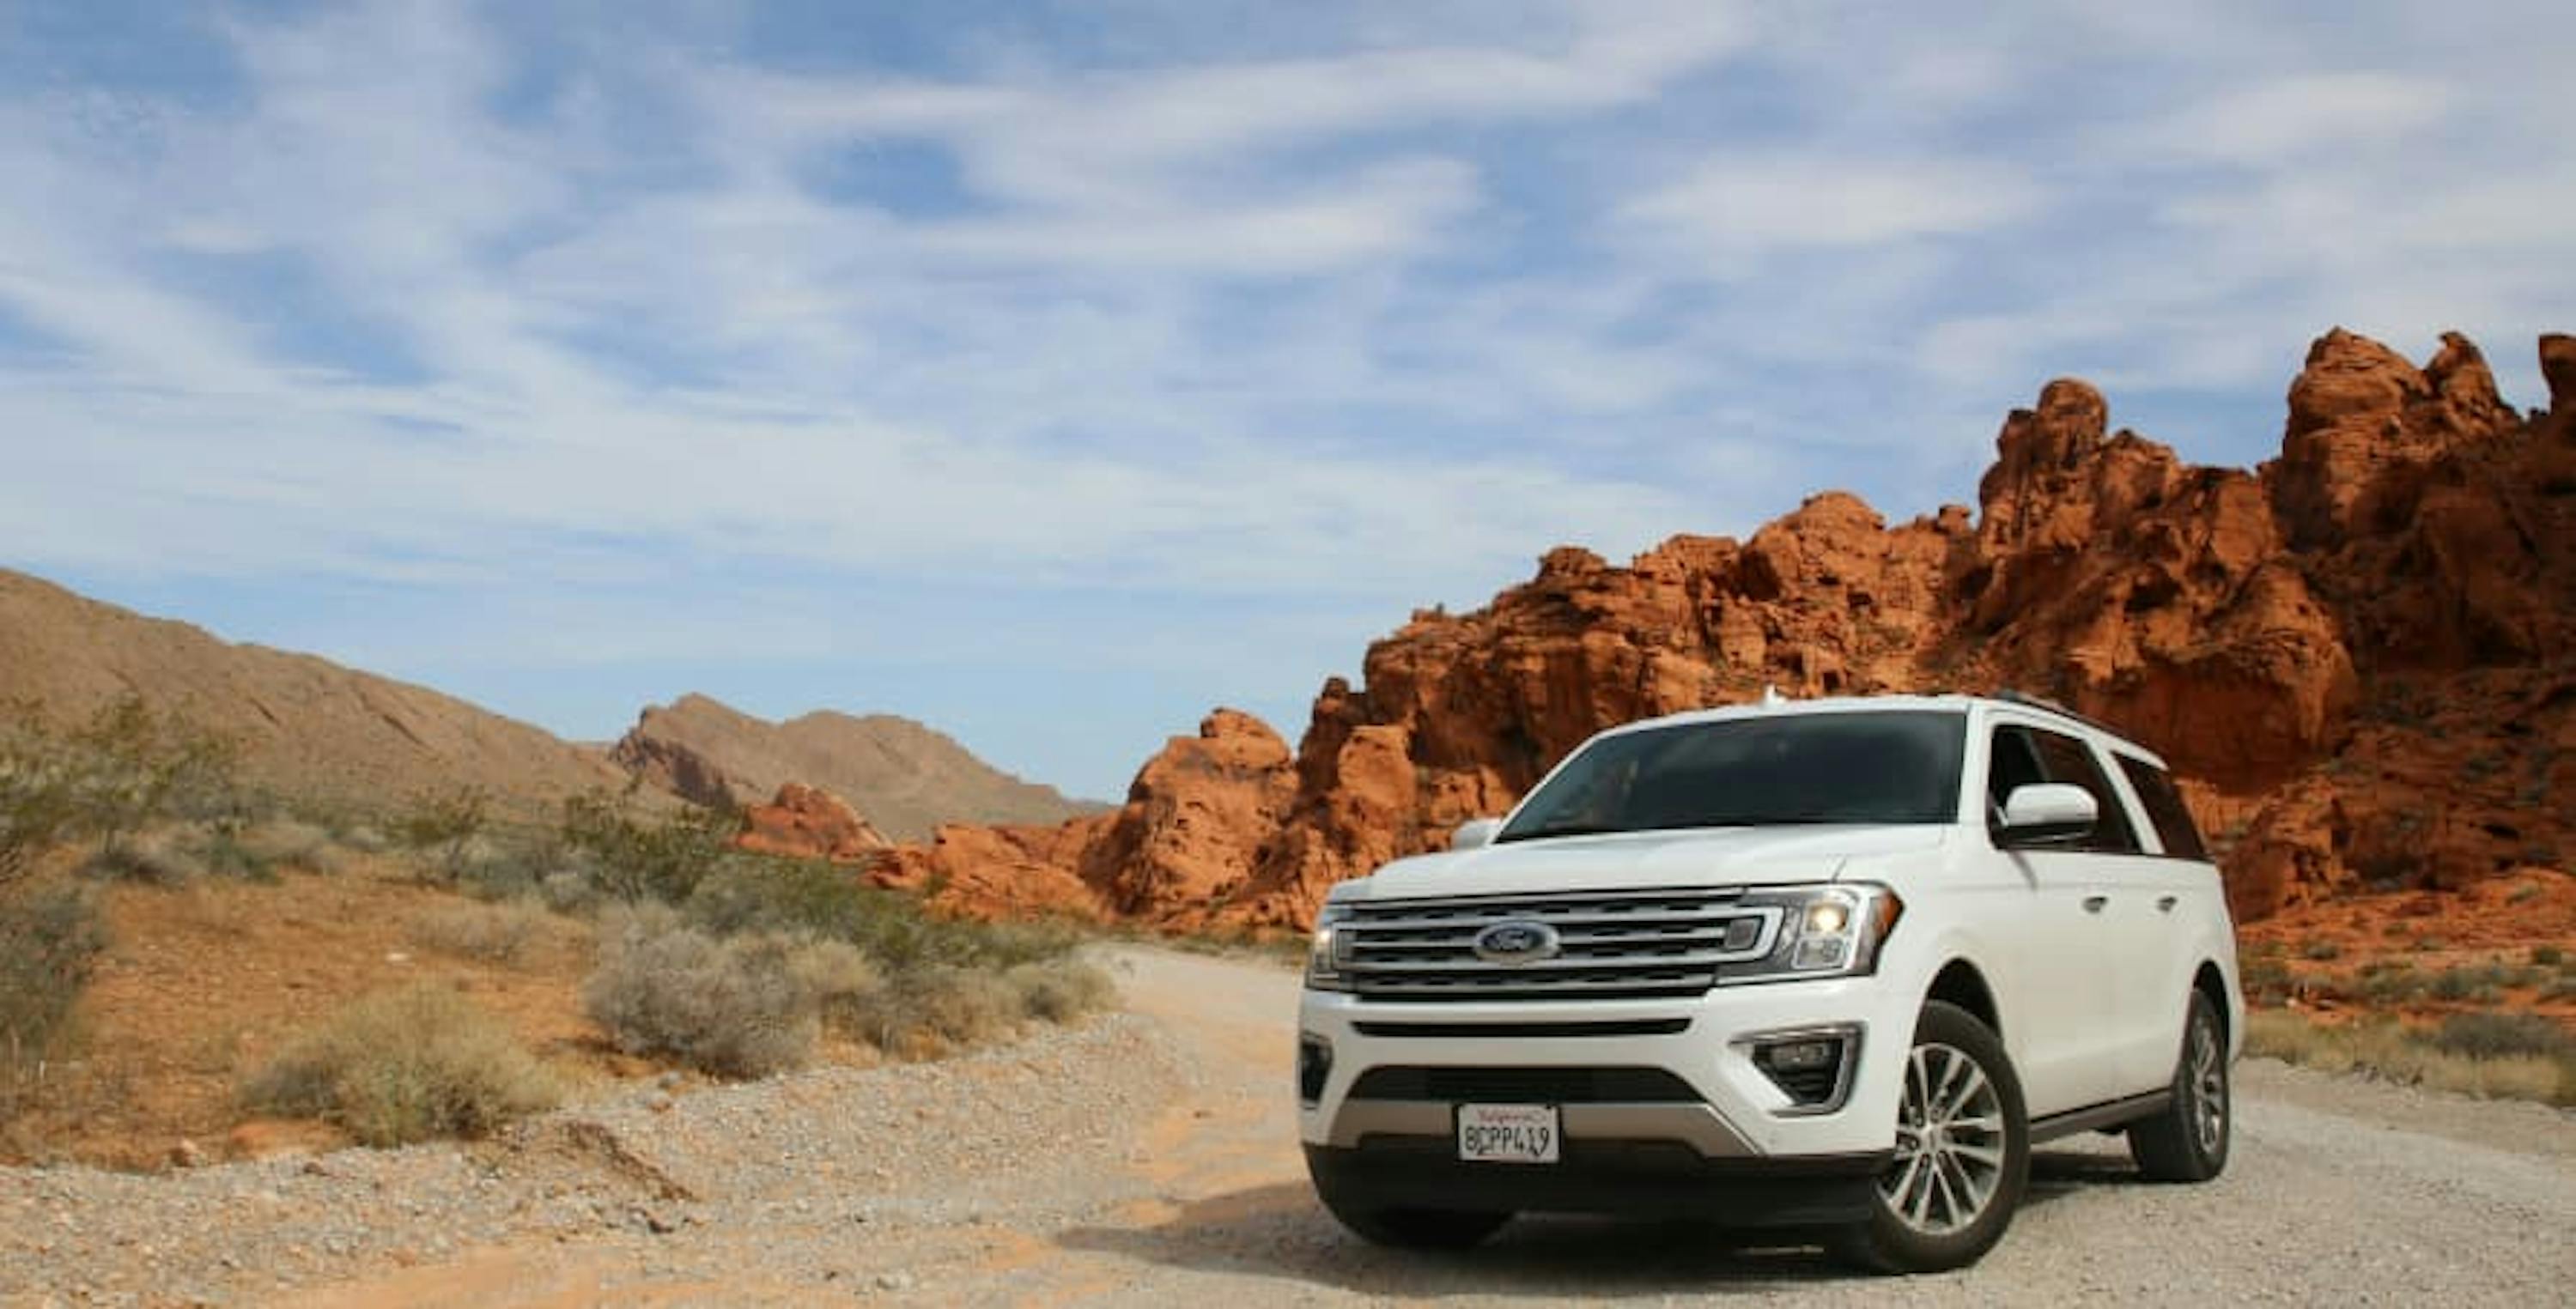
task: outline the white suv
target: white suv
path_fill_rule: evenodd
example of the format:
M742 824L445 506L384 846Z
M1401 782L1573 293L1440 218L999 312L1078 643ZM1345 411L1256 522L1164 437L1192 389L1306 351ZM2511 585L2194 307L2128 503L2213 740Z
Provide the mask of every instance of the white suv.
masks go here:
M1452 851L1402 860L1335 888L1319 917L1299 1018L1300 1133L1318 1195L1342 1222L1368 1239L1400 1245L1468 1246L1525 1211L1668 1215L1827 1228L1837 1251L1880 1271L1925 1271L1971 1263L2000 1238L2022 1196L2032 1143L2087 1130L2124 1131L2146 1177L2199 1182L2223 1169L2230 1142L2229 1072L2243 1027L2232 930L2221 882L2157 756L2064 709L2009 694L2001 698L1893 697L1781 702L1678 715L1604 731L1568 757L1505 819L1465 824Z

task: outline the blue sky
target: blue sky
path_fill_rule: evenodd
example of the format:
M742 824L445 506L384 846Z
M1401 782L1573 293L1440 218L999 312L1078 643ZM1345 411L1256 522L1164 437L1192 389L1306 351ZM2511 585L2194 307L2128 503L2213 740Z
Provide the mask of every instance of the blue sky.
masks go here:
M1744 3L793 3L222 4L0 0L0 560L131 606L434 685L580 739L613 738L642 704L698 689L772 717L823 707L916 715L1023 774L1102 797L1213 703L1249 707L1295 738L1314 689L1417 606L1473 607L1562 540L1621 557L1676 532L1744 533L1821 487L1852 488L1895 519L1971 498L2001 415L2062 373L2104 385L2115 417L2203 462L2253 463L2277 448L2282 391L2312 336L2340 322L2424 357L2450 326L2484 343L2513 401L2540 405L2531 338L2576 325L2576 146L2548 109L2576 45L2553 5L2162 5Z

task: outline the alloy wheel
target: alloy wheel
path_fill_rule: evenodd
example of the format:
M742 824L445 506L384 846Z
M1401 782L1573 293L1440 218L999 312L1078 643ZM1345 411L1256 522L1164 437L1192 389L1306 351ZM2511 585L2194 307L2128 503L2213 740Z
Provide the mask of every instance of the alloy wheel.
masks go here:
M1928 1236L1946 1236L1974 1224L1992 1203L2004 1177L2006 1148L2004 1108L1993 1083L1972 1056L1948 1043L1925 1043L1911 1051L1900 1109L1894 1157L1878 1188L1891 1214L1912 1231Z

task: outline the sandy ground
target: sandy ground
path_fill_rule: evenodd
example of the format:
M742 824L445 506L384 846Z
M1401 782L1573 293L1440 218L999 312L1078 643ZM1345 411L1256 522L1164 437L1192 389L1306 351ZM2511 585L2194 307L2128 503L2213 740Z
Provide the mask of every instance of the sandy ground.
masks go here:
M1695 1226L1524 1219L1478 1252L1435 1257L1376 1250L1346 1235L1313 1203L1302 1176L1287 1089L1294 974L1265 962L1126 948L1112 953L1132 1013L944 1064L819 1072L659 1101L639 1095L556 1116L503 1142L226 1165L160 1179L72 1171L0 1171L0 1302L281 1303L300 1305L894 1303L993 1305L1539 1303L1565 1299L1883 1302L1889 1283L1847 1275L1810 1249L1761 1245ZM1973 1270L1904 1283L1911 1304L2060 1304L2084 1298L2171 1303L2520 1304L2555 1302L2576 1274L2576 1256L2559 1238L2576 1219L2576 1117L2546 1108L2425 1095L2256 1062L2241 1068L2238 1153L2222 1180L2194 1188L2138 1183L2117 1141L2090 1137L2042 1152L2031 1198L2005 1243Z

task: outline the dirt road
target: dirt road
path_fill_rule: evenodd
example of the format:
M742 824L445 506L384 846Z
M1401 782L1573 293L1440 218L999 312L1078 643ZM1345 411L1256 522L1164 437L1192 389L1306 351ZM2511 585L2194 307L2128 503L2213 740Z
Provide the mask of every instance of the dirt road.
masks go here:
M82 1172L0 1173L0 1303L580 1304L899 1303L1025 1305L1351 1303L1435 1297L1448 1304L1713 1297L1879 1305L1892 1288L1846 1275L1809 1250L1748 1247L1701 1227L1526 1219L1472 1255L1433 1258L1379 1251L1343 1234L1308 1197L1284 1092L1294 975L1269 964L1126 949L1114 956L1133 1014L950 1064L819 1072L683 1097L675 1104L646 1092L557 1117L505 1143L261 1162L145 1180ZM2042 1152L2030 1201L2004 1245L1973 1271L1906 1283L1909 1304L2060 1304L2081 1298L2200 1304L2264 1300L2399 1305L2555 1303L2576 1280L2576 1117L2528 1105L2478 1104L2328 1078L2257 1062L2242 1068L2239 1150L2225 1179L2201 1188L2138 1184L2115 1142L2094 1137Z

